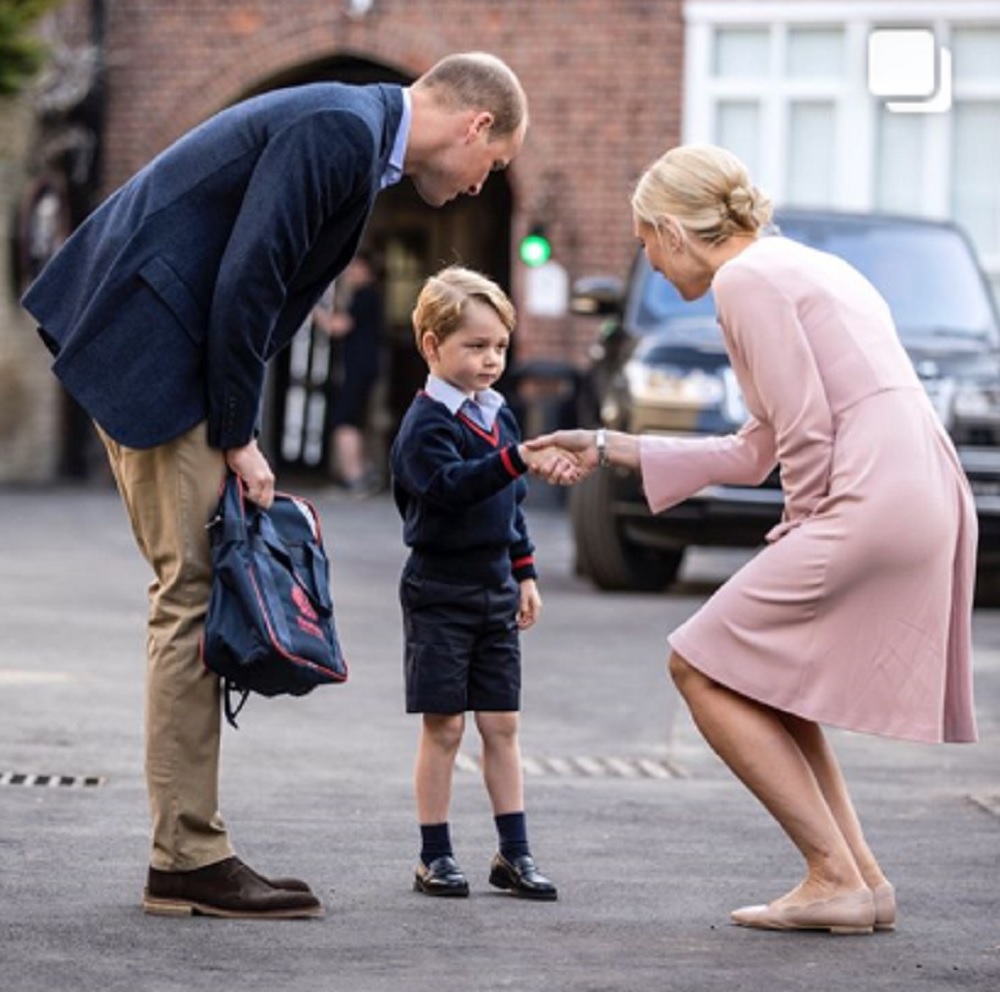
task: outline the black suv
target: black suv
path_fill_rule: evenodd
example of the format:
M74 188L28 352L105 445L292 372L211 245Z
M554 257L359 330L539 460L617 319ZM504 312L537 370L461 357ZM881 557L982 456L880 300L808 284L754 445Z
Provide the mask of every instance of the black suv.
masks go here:
M1000 329L994 299L966 236L954 224L883 215L787 210L776 213L775 225L781 234L845 258L868 277L889 302L903 342L938 412L956 444L976 498L980 526L979 589L994 598L1000 586ZM636 433L695 435L731 433L746 419L745 407L727 358L711 294L691 303L683 301L668 281L651 269L640 251L625 284L609 276L579 280L574 287L572 311L606 317L580 402L583 422ZM648 511L636 474L617 471L596 472L571 491L570 504L578 570L602 589L655 590L673 582L689 545L755 547L781 516L782 496L777 472L760 487L712 486L656 517Z

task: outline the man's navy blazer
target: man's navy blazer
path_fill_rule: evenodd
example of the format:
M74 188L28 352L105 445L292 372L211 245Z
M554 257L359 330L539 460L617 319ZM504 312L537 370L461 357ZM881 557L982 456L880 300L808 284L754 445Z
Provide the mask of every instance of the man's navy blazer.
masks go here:
M267 93L226 109L178 140L104 202L71 236L30 287L22 300L55 358L53 370L71 394L108 434L127 447L145 448L165 443L207 418L209 444L222 449L242 446L252 438L259 414L266 362L290 341L321 294L352 258L373 206L403 114L403 91L396 85L351 86L321 83Z

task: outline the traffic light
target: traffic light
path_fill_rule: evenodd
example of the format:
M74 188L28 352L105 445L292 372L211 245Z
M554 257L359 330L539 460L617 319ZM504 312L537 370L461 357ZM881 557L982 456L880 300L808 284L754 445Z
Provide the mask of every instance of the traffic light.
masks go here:
M551 244L546 235L544 225L537 224L532 226L529 232L521 241L519 252L522 262L529 267L533 268L538 267L548 262L552 254Z

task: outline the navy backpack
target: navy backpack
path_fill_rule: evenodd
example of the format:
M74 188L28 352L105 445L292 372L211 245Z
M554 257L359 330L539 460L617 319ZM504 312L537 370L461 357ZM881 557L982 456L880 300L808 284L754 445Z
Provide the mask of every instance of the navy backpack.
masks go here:
M318 685L345 682L349 673L337 636L329 584L329 564L323 545L318 513L308 500L278 492L270 509L265 510L245 498L242 480L231 471L226 478L217 511L208 524L214 573L201 649L204 665L224 679L226 719L233 725L250 692L266 695L304 695ZM234 707L233 695L241 697Z

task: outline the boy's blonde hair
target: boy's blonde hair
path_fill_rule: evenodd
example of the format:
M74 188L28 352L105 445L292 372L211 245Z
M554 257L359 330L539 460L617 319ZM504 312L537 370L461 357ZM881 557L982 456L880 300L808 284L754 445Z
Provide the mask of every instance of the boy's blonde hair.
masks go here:
M513 332L516 320L515 310L509 298L497 284L481 273L461 266L450 266L427 278L422 288L412 314L412 321L417 348L424 355L422 340L426 333L432 333L439 343L464 326L470 302L476 301L492 308L508 331Z

